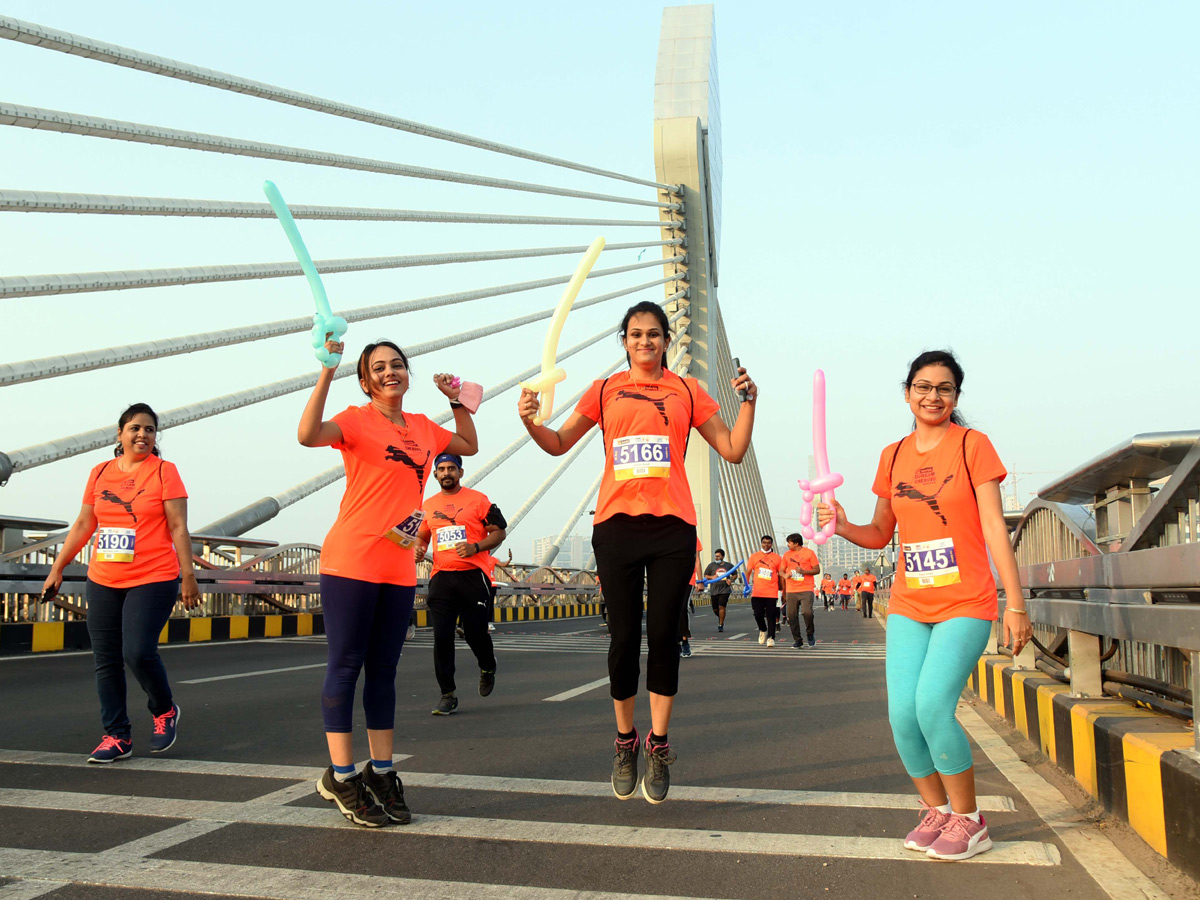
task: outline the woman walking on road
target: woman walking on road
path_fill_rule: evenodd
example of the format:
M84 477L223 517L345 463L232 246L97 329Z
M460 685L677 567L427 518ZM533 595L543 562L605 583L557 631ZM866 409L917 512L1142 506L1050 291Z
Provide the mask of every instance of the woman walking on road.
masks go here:
M890 720L897 749L926 810L918 827L908 834L904 845L938 859L965 859L992 848L986 823L978 811L970 746L954 715L957 700L988 639L998 611L997 589L988 562L989 551L1008 597L1002 633L1016 655L1030 639L1031 630L1014 555L1003 516L999 485L1007 472L985 434L966 428L956 410L964 371L949 351L930 351L915 358L904 383L904 395L915 418L914 432L883 449L872 491L879 497L871 524L850 524L840 504L820 505L821 525L836 517L837 533L864 548L879 549L887 546L898 523L903 553L891 594L886 625L886 673Z
M127 713L125 667L129 668L147 695L152 724L149 747L151 753L165 752L175 742L180 714L158 651L158 638L180 596L188 610L199 604L199 591L193 568L191 540L187 527L187 493L175 465L162 459L157 443L158 417L150 406L140 402L129 407L119 418L115 458L92 468L85 490L82 507L42 588L52 596L61 586L64 569L96 533L86 584L87 626L95 661L96 680L105 737L88 758L89 763L107 764L132 755L132 727Z
M680 612L687 595L687 581L695 566L696 514L683 461L693 427L728 462L740 463L750 444L757 388L741 368L731 382L735 390L747 391L732 432L718 415L719 407L694 378L682 378L665 368L665 354L670 341L669 321L659 305L645 301L628 309L619 331L631 368L592 384L562 428L554 430L532 422L539 409L538 396L526 389L519 398L518 411L534 442L554 457L568 452L593 427L599 424L604 442L605 464L594 522L593 546L606 600L610 638L608 661L617 732L611 784L618 799L630 799L638 787L637 757L640 747L633 714L639 682L643 584L646 588L647 676L652 726L643 746L647 768L641 791L649 803L661 803L670 787L668 767L676 760L668 744L668 727L678 686Z
M450 374L434 375L434 384L450 400L457 433L442 428L423 415L403 410L403 399L410 385L410 368L402 349L388 340L366 345L358 361L358 381L369 403L350 407L326 421L322 416L335 369L323 367L298 426L298 442L307 447L333 447L341 452L346 472L346 486L338 517L323 543L320 570L321 595L328 649L326 672L321 698L324 724L331 764L317 784L317 791L355 824L372 827L411 821L401 782L393 768L396 669L415 599L416 575L413 546L420 522L423 493L436 456L445 450L465 457L477 453L477 438L471 414L457 400L459 392ZM365 669L363 702L371 760L358 773L352 746L353 701L359 674ZM330 353L342 354L343 344L329 340L325 346Z

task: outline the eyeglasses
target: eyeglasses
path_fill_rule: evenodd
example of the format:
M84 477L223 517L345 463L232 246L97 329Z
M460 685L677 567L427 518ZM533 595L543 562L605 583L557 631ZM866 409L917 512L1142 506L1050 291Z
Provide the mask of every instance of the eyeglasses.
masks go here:
M918 382L910 385L910 389L919 396L926 396L935 390L940 398L947 399L951 398L957 394L958 390L956 386L946 383L935 385L925 382Z

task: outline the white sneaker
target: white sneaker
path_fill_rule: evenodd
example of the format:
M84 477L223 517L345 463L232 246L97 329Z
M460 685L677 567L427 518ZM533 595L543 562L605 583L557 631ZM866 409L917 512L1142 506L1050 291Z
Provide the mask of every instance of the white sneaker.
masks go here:
M416 629L415 624L410 624L407 629L406 634L405 641L411 641L415 637Z
M776 641L772 638L767 638L766 642L766 646L769 648L774 647Z
M493 623L488 623L487 631L490 633L494 633L495 632L495 628Z
M758 641L759 644L764 644L766 640L766 631L760 631Z

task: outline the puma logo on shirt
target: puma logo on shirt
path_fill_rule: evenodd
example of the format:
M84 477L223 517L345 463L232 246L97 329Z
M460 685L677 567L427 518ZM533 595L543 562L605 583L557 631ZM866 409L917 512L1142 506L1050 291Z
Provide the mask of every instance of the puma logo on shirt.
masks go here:
M434 511L431 518L435 520L447 521L452 524L458 525L456 521L457 511L454 512L453 515L448 515L440 509Z
M650 403L655 406L659 413L662 417L665 424L669 424L669 420L665 411L665 398L653 398L643 393L623 389L617 391L616 396L621 399L630 399L642 401Z
M126 501L110 490L103 490L99 499L122 506L131 517L135 523L138 521L136 515L133 511L132 502L145 490L144 488L136 493L129 501Z
M925 494L915 487L903 481L897 482L893 496L897 498L903 498L926 503L934 514L938 516L943 525L947 525L947 518L941 513L936 499L947 484L955 477L951 474L946 476L942 483L934 493L930 495Z
M414 470L420 483L424 484L426 467L429 461L430 451L427 450L423 461L419 463L411 458L404 450L393 445L389 444L386 448L385 460L399 462Z

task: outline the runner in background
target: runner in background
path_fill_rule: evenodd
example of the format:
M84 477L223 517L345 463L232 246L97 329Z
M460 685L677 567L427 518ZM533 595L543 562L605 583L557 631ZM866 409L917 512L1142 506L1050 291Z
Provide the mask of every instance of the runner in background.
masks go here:
M692 601L701 567L700 552L703 548L701 541L697 538L695 562L690 582L687 591L687 598L681 610L680 619L680 656L684 658L690 657L692 653L689 642L691 636L690 625L690 617L693 611L693 605Z
M712 609L718 620L718 632L723 632L728 603L731 595L731 587L737 576L733 565L725 561L725 552L721 549L716 549L714 553L714 559L705 569L703 575L704 579L720 578L708 586L710 594Z
M821 582L821 590L824 609L828 611L833 609L837 587L832 575L825 573Z
M773 538L765 534L760 541L761 551L752 555L746 562L746 572L751 584L751 599L754 616L759 629L758 643L774 647L775 641L777 614L777 603L783 580L781 575L782 559L773 549Z
M914 431L882 450L873 490L877 498L873 522L860 526L849 522L840 504L819 506L820 524L836 520L836 532L859 546L880 550L889 544L898 524L902 554L890 596L886 630L886 672L889 718L898 752L920 796L925 812L920 824L906 838L904 847L941 859L965 859L992 848L986 823L977 808L971 747L954 714L961 691L984 650L998 613L997 591L990 567L994 563L1008 597L1003 622L1003 637L1015 656L1032 637L1017 565L1003 515L999 486L1007 471L985 434L965 428L955 410L963 382L963 369L948 351L923 352L911 363L904 385L904 396L915 419Z
M92 468L84 493L82 506L42 587L51 597L61 586L63 571L96 533L96 540L89 560L86 589L87 627L94 659L104 738L88 758L88 763L105 764L132 756L132 726L128 716L125 669L127 665L146 694L152 719L149 746L150 753L164 752L175 742L180 714L158 651L158 638L180 596L186 609L194 608L200 600L187 524L187 493L175 465L162 459L157 443L158 417L151 407L141 402L128 407L119 418L114 458Z
M854 607L857 611L861 609L860 588L862 577L860 570L856 568L851 577L852 594L854 602Z
M322 419L335 368L322 367L297 429L298 442L307 447L333 447L341 452L347 482L337 518L322 544L320 579L328 662L320 701L331 764L316 785L319 794L355 824L372 827L411 821L400 780L393 767L396 668L413 607L417 578L412 546L418 531L424 487L435 457L443 451L472 456L478 448L472 415L457 400L459 392L450 374L435 374L433 381L452 406L456 432L445 430L423 415L402 409L412 373L403 350L388 340L366 345L358 360L358 383L370 402L345 409L330 420ZM354 694L360 673L366 673L362 699L371 758L360 773L357 768L352 743ZM341 342L327 341L326 350L337 355L344 351Z
M814 577L820 570L820 564L815 553L810 549L804 547L802 535L793 532L786 537L788 548L782 558L782 570L784 578L787 621L794 641L792 649L801 649L806 639L809 647L815 647L815 634L813 606L815 584ZM802 614L805 631L801 631L799 619Z
M873 604L877 581L876 576L871 573L870 567L865 567L860 584L860 593L863 618L873 618Z
M728 462L739 463L749 449L758 390L742 368L736 372L730 386L744 394L732 432L720 417L719 406L694 378L681 378L664 367L670 332L666 314L658 304L643 301L627 310L619 332L631 368L592 384L562 428L556 431L533 422L540 406L537 394L524 389L518 403L520 417L535 443L555 457L566 453L593 427L599 424L604 440L605 465L594 522L593 546L606 596L610 634L609 675L617 732L612 772L613 791L621 799L629 799L637 789L638 736L633 720L640 673L641 627L644 606L647 635L647 687L650 697L652 727L643 745L647 767L641 791L650 803L662 803L669 788L669 765L675 762L667 732L678 687L679 655L677 651L679 609L687 580L695 566L696 514L684 463L692 428Z

